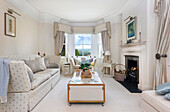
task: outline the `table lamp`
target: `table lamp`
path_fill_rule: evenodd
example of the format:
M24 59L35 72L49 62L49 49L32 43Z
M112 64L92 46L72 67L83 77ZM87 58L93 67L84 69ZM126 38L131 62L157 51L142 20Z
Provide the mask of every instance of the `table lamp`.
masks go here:
M106 51L105 54L107 57L107 64L109 61L109 56L111 55L110 51Z

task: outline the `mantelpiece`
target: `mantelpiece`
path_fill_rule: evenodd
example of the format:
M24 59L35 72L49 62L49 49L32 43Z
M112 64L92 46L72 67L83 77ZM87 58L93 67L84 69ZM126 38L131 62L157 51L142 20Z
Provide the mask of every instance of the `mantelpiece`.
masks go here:
M138 88L141 90L146 90L151 89L151 86L149 85L148 84L149 75L147 75L147 55L146 48L147 44L146 46L146 41L142 41L144 42L140 42L132 43L120 46L121 48L121 62L124 66L125 64L125 58L127 55L132 56L138 56L139 58L139 81Z
M143 42L137 42L126 44L120 46L121 48L132 47L143 45L147 44L146 43L146 41L141 41Z

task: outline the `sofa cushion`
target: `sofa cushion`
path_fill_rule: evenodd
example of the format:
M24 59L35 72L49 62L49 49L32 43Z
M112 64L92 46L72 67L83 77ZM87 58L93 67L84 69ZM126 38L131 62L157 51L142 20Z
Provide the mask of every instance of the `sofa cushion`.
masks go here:
M156 94L154 90L149 90L151 91L144 91L142 92L142 96L143 100L149 104L149 105L153 107L157 110L161 112L170 112L170 101L166 99L166 98L161 95Z
M25 64L27 71L30 81L31 83L33 80L33 72L29 66Z
M50 73L51 77L52 76L61 70L58 68L54 68L56 69L51 68L51 69L44 70L49 73Z
M34 74L35 73L41 71L43 71L44 70L41 65L40 60L40 58L36 58L32 60L24 60L25 64L26 64L30 67Z
M31 83L31 88L32 90L39 86L40 85L51 77L51 74L47 73L42 74L38 72L39 73L34 74L34 78L32 84Z
M59 68L60 67L58 63L48 63L50 64L46 67L49 68Z

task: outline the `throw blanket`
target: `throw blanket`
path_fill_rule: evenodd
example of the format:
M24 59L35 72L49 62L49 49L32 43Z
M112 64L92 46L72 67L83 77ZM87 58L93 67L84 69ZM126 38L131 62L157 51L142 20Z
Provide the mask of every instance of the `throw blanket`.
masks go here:
M9 66L10 60L6 58L0 58L0 103L6 103L7 101L7 93L8 89L9 77Z

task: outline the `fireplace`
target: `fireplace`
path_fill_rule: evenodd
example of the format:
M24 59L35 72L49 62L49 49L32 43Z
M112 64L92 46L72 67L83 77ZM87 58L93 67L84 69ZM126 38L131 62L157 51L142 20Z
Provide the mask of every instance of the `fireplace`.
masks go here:
M138 89L139 82L140 84L139 69L140 64L139 61L139 56L131 55L124 55L125 59L125 63L124 61L126 69L126 79L122 82L119 81L123 86L131 92L134 93L140 93L143 91L141 91L139 87Z
M126 74L126 78L128 81L135 82L133 83L138 85L139 83L139 56L135 56L127 55L125 57L125 65L127 70Z

